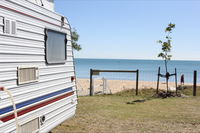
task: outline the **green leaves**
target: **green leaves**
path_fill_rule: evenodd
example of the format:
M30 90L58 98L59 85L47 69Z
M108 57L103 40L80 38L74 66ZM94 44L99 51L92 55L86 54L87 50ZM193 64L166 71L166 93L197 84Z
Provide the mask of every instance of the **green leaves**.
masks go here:
M82 49L80 45L75 42L72 42L72 45L73 49L78 50L76 51L80 51Z
M171 48L171 45L167 42L163 42L162 47L162 51L165 52L170 52Z
M163 53L162 52L158 54L158 57L160 57L167 61L170 60L171 60L172 55L167 55L169 54Z
M172 55L167 54L170 52L171 52L171 47L172 49L171 43L171 39L172 39L170 35L172 30L175 28L175 24L170 23L169 25L168 23L168 25L165 30L165 31L167 34L165 38L166 38L166 41L158 40L157 43L161 44L161 48L162 52L158 54L158 57L160 57L164 59L166 61L170 60L172 56Z
M173 28L174 29L175 28L175 24L170 23L169 25L168 23L168 26L165 30L165 32L171 32Z
M163 41L159 40L156 42L162 44L162 42Z
M170 60L172 56L173 55L167 55L167 60Z
M159 57L165 58L165 54L163 53L159 53L158 56Z
M72 35L71 34L72 41L72 45L73 49L78 50L76 51L80 51L82 48L80 47L82 46L77 43L77 42L79 39L79 35L76 30L77 29L73 29L71 33Z

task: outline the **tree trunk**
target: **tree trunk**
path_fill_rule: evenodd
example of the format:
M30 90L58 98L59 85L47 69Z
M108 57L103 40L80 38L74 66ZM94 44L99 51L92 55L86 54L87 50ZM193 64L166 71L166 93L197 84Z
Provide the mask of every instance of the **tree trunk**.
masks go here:
M167 93L169 92L168 81L168 77L166 77L166 81Z
M169 90L168 83L168 79L169 79L167 66L167 60L165 60L165 64L166 74L166 82L167 94Z
M166 74L168 72L167 65L167 60L165 60L165 64Z

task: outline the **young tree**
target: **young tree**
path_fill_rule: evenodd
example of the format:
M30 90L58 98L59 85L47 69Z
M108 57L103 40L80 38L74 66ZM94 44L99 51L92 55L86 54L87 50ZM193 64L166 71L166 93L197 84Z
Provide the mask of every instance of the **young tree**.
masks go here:
M164 59L165 63L165 67L166 73L168 72L167 65L168 62L171 58L173 56L168 54L171 52L171 46L172 48L171 43L172 37L169 35L171 34L173 29L175 28L175 24L170 23L169 25L168 23L168 26L165 30L166 34L167 32L166 38L167 40L165 41L159 40L158 43L161 44L162 48L162 52L158 54L158 57L160 57Z
M164 60L165 64L166 76L165 74L167 85L167 92L168 90L168 81L170 74L169 75L167 64L170 59L171 59L172 55L169 54L171 51L172 46L171 45L172 37L169 35L171 34L173 29L175 28L175 24L170 23L170 25L169 23L165 30L166 34L167 34L165 38L166 38L166 41L159 40L158 43L161 44L162 50L162 52L158 54L158 57L160 57Z
M76 51L80 51L82 49L80 44L78 44L79 36L79 35L76 30L77 29L73 29L71 33L72 35L71 34L72 41L72 45L73 49L78 50Z

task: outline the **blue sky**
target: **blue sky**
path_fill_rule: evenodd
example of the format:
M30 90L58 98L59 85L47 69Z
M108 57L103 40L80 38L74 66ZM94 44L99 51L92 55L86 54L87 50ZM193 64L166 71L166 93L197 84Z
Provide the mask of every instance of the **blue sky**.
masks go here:
M200 0L55 0L55 8L57 12L66 16L69 20L72 27L76 28L80 36L79 42L82 46L83 49L79 52L75 52L75 58L102 58L137 59L160 59L156 56L161 50L161 46L155 42L158 40L163 40L165 36L164 30L167 25L171 22L176 24L176 27L172 35L173 39L172 44L172 55L174 60L200 60Z

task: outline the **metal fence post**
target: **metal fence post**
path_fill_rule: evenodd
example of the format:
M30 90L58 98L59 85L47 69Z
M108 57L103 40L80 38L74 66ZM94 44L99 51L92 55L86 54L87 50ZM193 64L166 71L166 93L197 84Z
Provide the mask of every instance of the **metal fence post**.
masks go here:
M193 86L193 96L196 96L196 92L197 82L197 71L195 69L194 73L194 77Z
M137 70L136 75L136 97L138 94L138 87L139 75L139 70Z
M158 72L157 85L156 93L158 94L159 87L159 83L160 73L160 68L159 66Z
M94 95L93 94L93 83L92 79L93 71L94 70L90 69L90 96Z
M177 71L175 67L175 79L176 91L176 96L178 93L177 90L178 92L177 83Z

